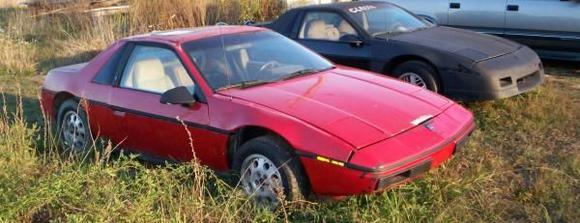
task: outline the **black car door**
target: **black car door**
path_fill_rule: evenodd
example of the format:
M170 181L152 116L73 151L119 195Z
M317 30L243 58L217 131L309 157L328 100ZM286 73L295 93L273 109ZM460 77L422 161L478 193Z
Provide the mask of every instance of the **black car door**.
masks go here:
M371 46L368 42L364 42L358 32L353 28L352 24L341 15L337 13L328 11L312 11L303 13L299 24L298 34L293 38L298 42L325 57L338 64L365 69L369 69L372 57L371 52Z

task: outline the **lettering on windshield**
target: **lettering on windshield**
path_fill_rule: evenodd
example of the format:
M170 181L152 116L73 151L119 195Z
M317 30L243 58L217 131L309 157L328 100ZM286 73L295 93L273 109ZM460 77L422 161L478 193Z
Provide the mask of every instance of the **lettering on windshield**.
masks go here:
M367 11L374 9L376 9L376 7L372 5L366 5L362 6L359 6L351 8L350 8L347 10L351 13L355 13L354 14L362 12Z

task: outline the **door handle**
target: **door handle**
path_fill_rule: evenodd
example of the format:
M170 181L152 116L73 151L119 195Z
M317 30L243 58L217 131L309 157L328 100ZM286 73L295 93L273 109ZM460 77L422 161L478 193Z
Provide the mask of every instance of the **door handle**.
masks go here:
M452 9L460 9L461 5L460 3L450 3L450 6L448 6Z
M120 117L124 117L126 113L127 112L117 111L113 111L113 115Z
M510 11L519 11L519 5L507 5L507 10Z

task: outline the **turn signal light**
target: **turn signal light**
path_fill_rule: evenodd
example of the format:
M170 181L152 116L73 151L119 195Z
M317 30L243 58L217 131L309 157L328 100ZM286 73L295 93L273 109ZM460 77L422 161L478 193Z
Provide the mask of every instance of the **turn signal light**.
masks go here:
M321 156L317 156L316 159L319 161L325 162L340 166L344 166L344 163L339 161L328 159L330 158L326 158Z

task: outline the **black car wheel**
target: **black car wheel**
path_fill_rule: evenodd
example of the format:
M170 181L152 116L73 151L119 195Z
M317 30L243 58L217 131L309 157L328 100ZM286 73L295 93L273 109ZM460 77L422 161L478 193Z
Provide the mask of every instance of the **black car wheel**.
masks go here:
M420 61L408 61L399 65L393 70L393 74L399 79L414 85L436 92L440 92L440 85L438 82L437 76L435 68L428 64L424 62Z
M83 108L74 100L70 99L65 101L60 105L57 116L56 134L59 138L62 147L66 150L70 150L73 152L80 152L85 151L88 147L92 145L92 138L86 114Z
M282 140L274 136L261 136L244 143L234 155L233 165L234 169L240 173L240 184L245 193L254 198L259 203L271 207L276 207L281 198L293 201L302 199L305 191L305 179L299 162L287 144Z

